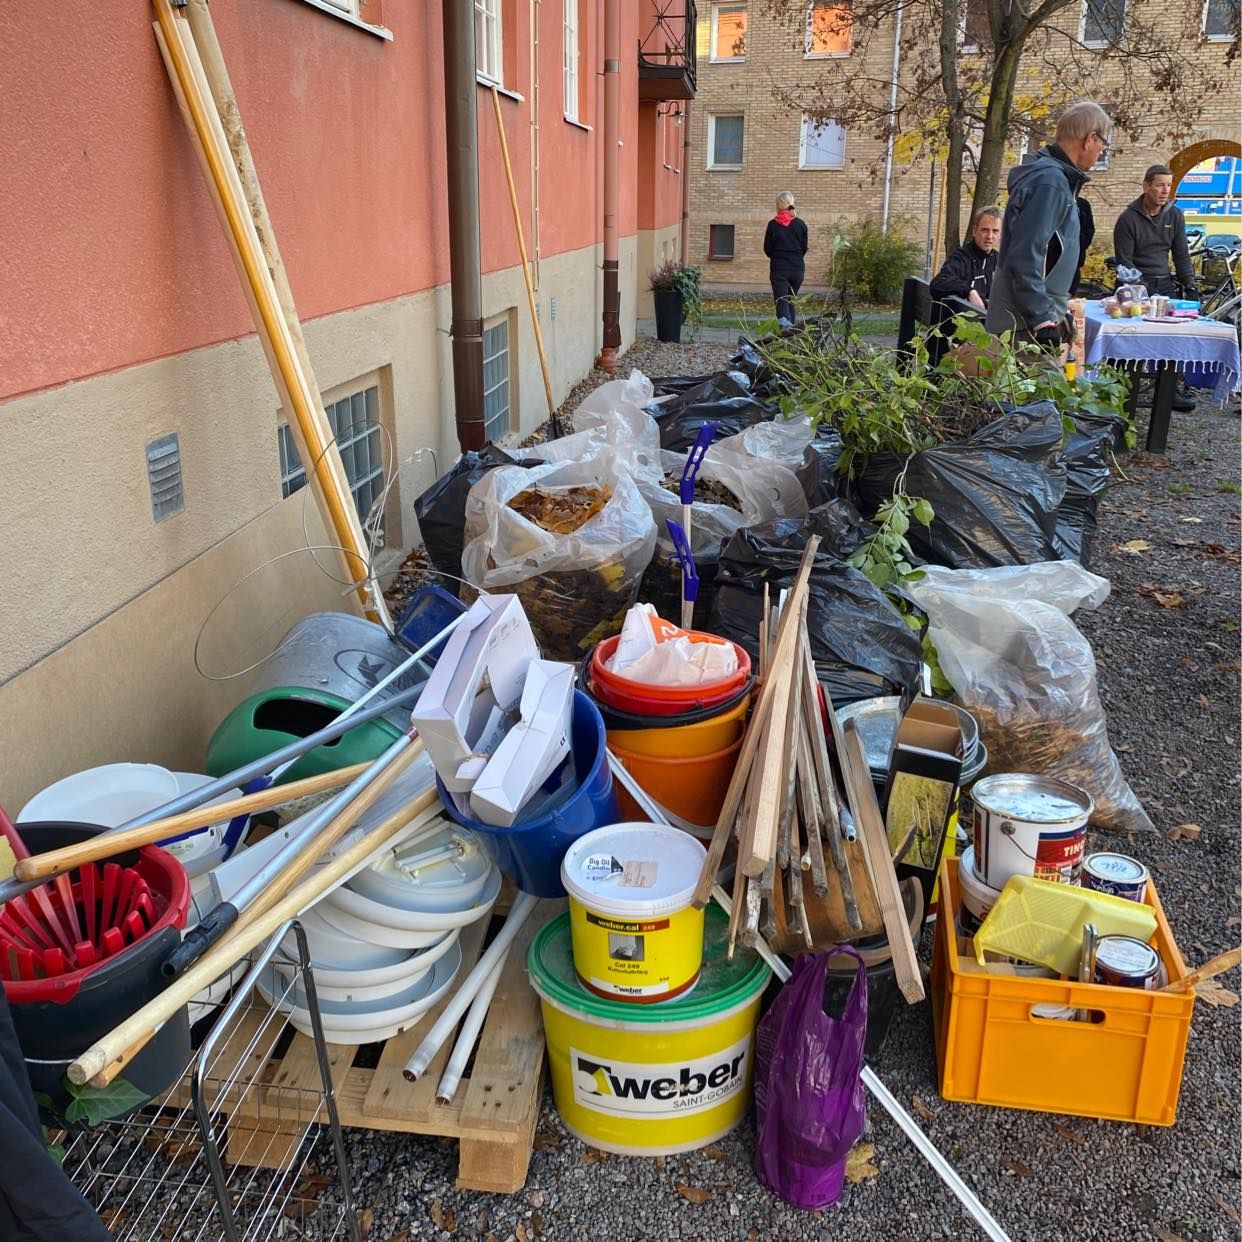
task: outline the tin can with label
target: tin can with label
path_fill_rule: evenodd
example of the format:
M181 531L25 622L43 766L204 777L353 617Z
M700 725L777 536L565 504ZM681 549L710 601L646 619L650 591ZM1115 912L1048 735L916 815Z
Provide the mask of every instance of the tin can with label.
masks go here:
M1087 856L1083 863L1081 875L1081 884L1084 888L1116 896L1139 903L1143 902L1150 875L1147 868L1140 862L1128 856L1116 853L1099 852Z
M1090 794L1067 782L1036 774L1007 773L988 776L975 784L971 791L975 869L979 878L992 889L1002 890L1010 876L1021 875L1073 885L1078 885L1089 817L1095 807Z
M1096 951L1095 982L1115 986L1154 990L1158 985L1161 963L1158 952L1151 946L1133 937L1112 935L1099 938Z

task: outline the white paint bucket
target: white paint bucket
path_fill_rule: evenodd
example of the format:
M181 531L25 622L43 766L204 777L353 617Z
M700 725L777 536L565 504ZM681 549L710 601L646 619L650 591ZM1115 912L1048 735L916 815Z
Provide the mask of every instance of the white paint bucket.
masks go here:
M975 849L971 845L964 852L959 863L958 876L962 904L958 916L958 925L961 936L973 937L1000 896L999 890L989 887L978 875L975 869Z
M1034 774L1000 774L980 780L970 791L973 825L974 863L978 877L989 887L1000 891L1011 876L1018 875L1075 885L1079 883L1088 820L1095 806L1089 794L1068 782Z

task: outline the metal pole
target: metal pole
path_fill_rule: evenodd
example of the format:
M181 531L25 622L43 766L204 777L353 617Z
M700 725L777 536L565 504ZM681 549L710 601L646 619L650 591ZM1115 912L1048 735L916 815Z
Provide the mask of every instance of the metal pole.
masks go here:
M926 254L924 279L929 282L932 278L932 264L934 237L934 224L936 212L936 188L937 172L936 163L933 159L931 166L926 236Z
M621 343L619 273L619 139L620 117L620 0L604 0L604 121L603 128L604 162L602 347L598 365L610 373L616 373L617 355Z
M901 54L900 45L904 5L899 4L896 14L894 33L889 110L882 212L882 233L887 234L889 224L894 152L895 132L899 75Z

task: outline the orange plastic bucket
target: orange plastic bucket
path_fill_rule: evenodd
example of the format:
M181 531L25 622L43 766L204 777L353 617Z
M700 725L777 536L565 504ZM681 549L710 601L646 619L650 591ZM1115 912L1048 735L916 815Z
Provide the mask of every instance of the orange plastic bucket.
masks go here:
M662 807L677 817L697 826L713 825L719 815L742 744L740 736L734 743L720 750L704 755L685 757L659 757L628 751L609 742L609 749L643 789ZM647 818L621 784L617 783L616 790L621 817L641 821Z
M706 756L730 746L743 735L751 699L748 693L734 706L708 719L676 727L636 729L608 729L609 748L647 756L665 758L686 758Z
M728 677L715 682L691 686L663 686L651 685L614 674L604 666L615 651L620 636L613 636L599 643L592 654L589 673L594 695L603 703L621 710L642 715L673 715L698 707L709 707L724 702L745 686L751 675L751 660L745 649L734 643L738 664L736 672ZM690 635L691 642L720 643L728 642L713 635L695 633Z

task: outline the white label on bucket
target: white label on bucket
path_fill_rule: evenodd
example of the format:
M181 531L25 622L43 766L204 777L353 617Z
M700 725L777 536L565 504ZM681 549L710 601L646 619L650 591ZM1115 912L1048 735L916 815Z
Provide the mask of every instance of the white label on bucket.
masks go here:
M613 874L622 870L622 866L609 854L593 854L584 858L581 865L584 878L589 881L609 878Z
M714 1108L746 1086L752 1040L749 1034L742 1040L709 1056L670 1063L632 1063L582 1052L571 1046L569 1052L575 1102L583 1107L610 1116L631 1116L652 1120L669 1119Z
M623 865L620 883L622 887L647 888L654 886L657 877L658 865L655 861L626 860Z

